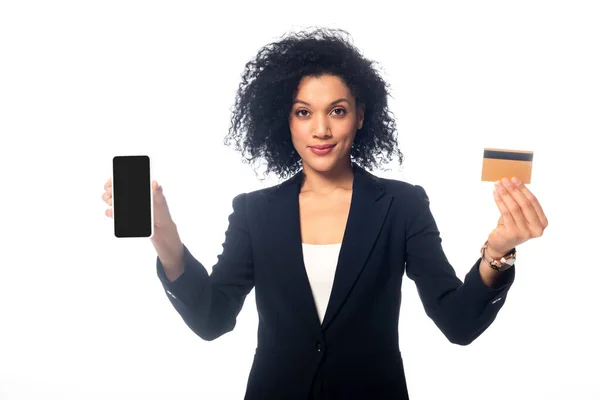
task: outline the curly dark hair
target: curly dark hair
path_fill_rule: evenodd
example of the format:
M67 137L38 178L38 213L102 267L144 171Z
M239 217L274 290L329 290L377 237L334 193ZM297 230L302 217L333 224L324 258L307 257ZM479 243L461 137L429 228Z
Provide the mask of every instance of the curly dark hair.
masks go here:
M371 170L390 160L396 155L400 165L403 161L403 155L397 146L395 118L388 108L388 85L374 68L376 63L363 57L359 50L353 45L350 36L345 30L317 28L309 31L303 31L282 36L279 41L271 43L261 48L255 58L246 64L237 93L229 132L224 141L227 146L234 140L236 150L241 152L247 164L262 159L266 161L266 174L273 172L281 178L286 178L302 169L301 160L293 145L289 123L289 118L299 83L304 76L337 75L347 84L358 105L365 106L363 128L357 132L351 151L351 159L363 168Z

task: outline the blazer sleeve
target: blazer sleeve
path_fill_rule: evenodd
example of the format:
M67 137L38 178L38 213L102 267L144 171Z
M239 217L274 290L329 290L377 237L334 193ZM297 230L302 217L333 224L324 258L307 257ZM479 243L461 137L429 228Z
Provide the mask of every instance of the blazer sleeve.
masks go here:
M237 317L248 294L254 286L253 271L253 254L245 207L246 201L246 194L240 194L233 199L233 211L229 217L229 225L226 231L222 251L209 276L205 267L195 258L184 243L184 273L171 283L166 276L161 260L158 256L156 262L158 276L171 303L189 327L204 340L211 341L232 330L235 326Z
M494 289L484 284L479 272L480 256L466 275L463 283L457 276L444 253L442 247L440 233L431 211L429 199L425 191L421 186L415 185L418 195L417 206L418 210L407 224L405 255L407 276L415 282L419 296L424 306L426 313L451 342L460 345L468 345L478 337L491 325L505 301L507 294L515 279L515 265L502 274Z

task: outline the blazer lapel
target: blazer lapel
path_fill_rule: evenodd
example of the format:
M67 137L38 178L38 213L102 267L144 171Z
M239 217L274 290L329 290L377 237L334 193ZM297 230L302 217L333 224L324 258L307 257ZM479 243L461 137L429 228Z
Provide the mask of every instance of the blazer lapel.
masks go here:
M267 231L269 244L274 250L274 273L283 293L291 293L286 299L310 329L319 334L328 327L344 303L367 260L371 250L377 239L388 212L392 197L385 194L385 189L374 176L353 163L354 172L353 191L350 209L339 257L332 291L322 325L319 319L304 263L300 225L299 196L303 175L302 171L276 187L269 195L265 210Z
M299 194L304 173L300 171L296 175L279 185L269 194L265 212L267 222L265 226L269 246L272 250L273 258L273 272L277 284L281 285L281 292L289 295L283 301L289 303L293 310L301 319L301 325L306 326L315 333L322 334L321 326L304 263L300 225L299 202Z
M339 311L359 276L378 237L390 207L392 197L386 194L384 186L380 184L374 176L358 166L353 166L355 171L351 204L347 223L340 252L331 295L322 325L323 330L327 329Z

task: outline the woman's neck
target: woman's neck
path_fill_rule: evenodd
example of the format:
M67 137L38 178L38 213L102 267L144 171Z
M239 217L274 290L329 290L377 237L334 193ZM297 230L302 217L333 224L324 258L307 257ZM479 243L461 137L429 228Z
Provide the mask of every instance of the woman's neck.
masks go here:
M347 164L339 165L330 171L324 172L317 171L304 164L303 167L304 178L301 191L304 192L312 192L316 194L327 194L339 189L351 190L353 185L354 173L350 160Z

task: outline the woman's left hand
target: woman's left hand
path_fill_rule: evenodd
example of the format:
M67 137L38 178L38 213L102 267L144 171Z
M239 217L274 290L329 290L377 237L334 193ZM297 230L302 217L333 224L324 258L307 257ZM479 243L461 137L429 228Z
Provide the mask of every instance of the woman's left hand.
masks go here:
M488 251L500 257L507 253L512 249L532 238L540 237L548 225L548 221L537 199L523 183L517 179L513 181L505 178L497 182L494 194L495 201L501 214L497 226L490 234L488 238Z

